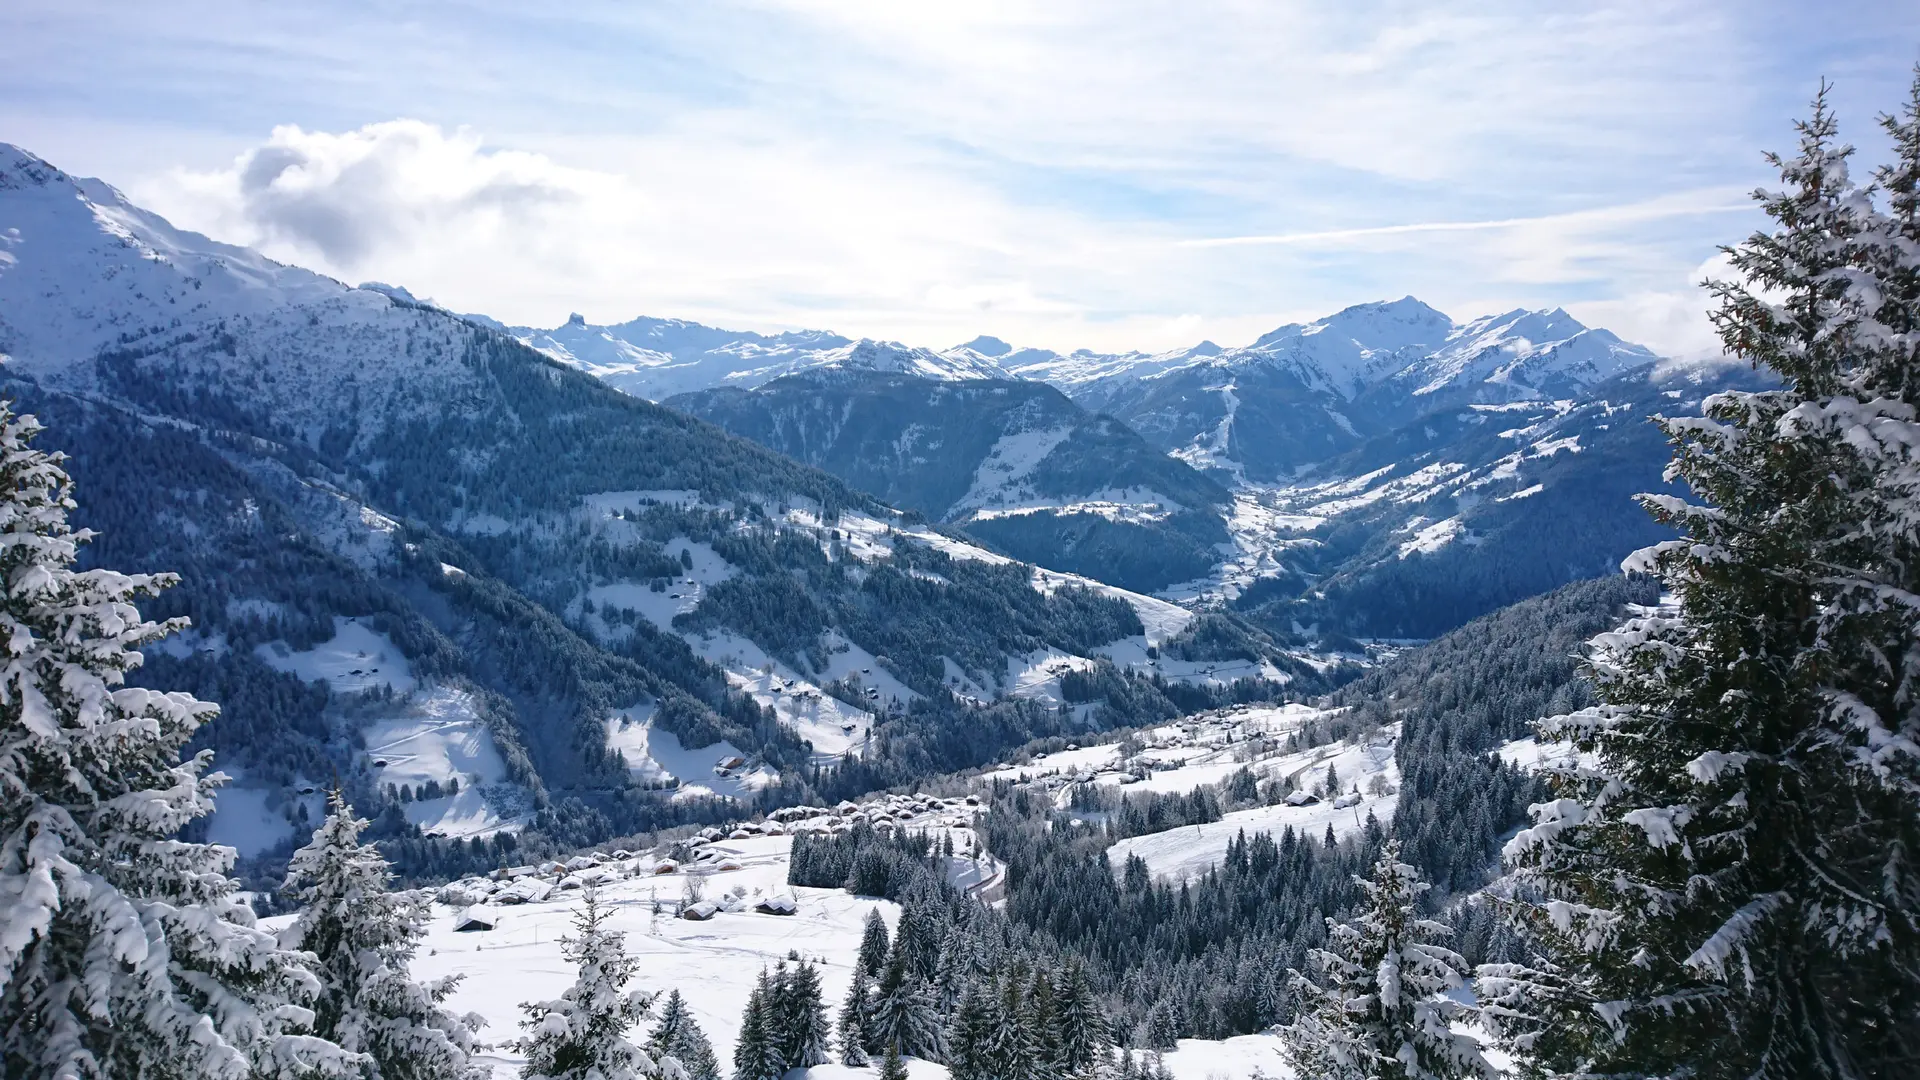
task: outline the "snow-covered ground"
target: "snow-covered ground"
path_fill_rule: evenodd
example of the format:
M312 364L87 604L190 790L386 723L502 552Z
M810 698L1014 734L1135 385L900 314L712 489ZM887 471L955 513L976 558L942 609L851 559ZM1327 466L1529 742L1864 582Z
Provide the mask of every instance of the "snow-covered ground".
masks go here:
M661 630L673 632L673 617L695 610L709 589L735 575L736 570L714 551L709 544L674 537L664 547L674 557L687 556L693 567L681 571L660 591L654 591L650 582L616 582L592 586L585 597L595 607L595 617L603 627L614 627L613 612L632 610ZM671 494L662 492L647 493L609 493L636 496ZM607 495L591 497L604 500Z
M457 780L458 792L405 803L406 817L427 832L456 837L484 836L520 824L524 808L517 787L509 785L504 761L490 731L475 712L475 700L466 690L417 680L397 645L359 618L335 617L335 636L312 649L295 651L282 641L259 645L254 654L267 665L309 681L325 681L335 693L349 694L390 687L397 698L370 719L352 718L365 745L364 757L378 785L417 791L430 779L446 790ZM272 823L232 824L236 811L216 815L215 827L246 855L272 845ZM231 807L259 795L239 786L223 794Z
M675 734L654 728L652 721L653 705L623 709L606 720L607 748L623 754L630 771L641 780L656 782L679 780L678 796L716 795L743 799L774 781L774 775L763 767L724 768L721 763L746 757L736 746L724 741L700 748L685 749Z
M295 651L282 641L256 646L255 655L269 666L308 681L326 681L335 693L353 693L385 685L402 694L413 690L417 684L403 653L386 635L378 632L359 619L335 616L335 636L312 649Z
M889 796L856 806L814 809L810 817L749 827L758 835L712 831L698 861L661 873L664 852L608 858L582 872L553 868L534 877L551 886L568 877L597 877L598 897L613 913L611 922L643 965L633 988L654 992L680 989L723 1064L730 1059L745 1004L758 973L796 952L818 965L830 1011L844 998L866 919L876 909L892 928L900 914L895 903L836 890L794 887L785 884L794 830L826 830L860 815L912 830L953 836L957 852L973 851L972 807L958 799ZM456 1011L477 1013L488 1021L480 1036L489 1046L486 1059L500 1080L516 1075L521 1059L503 1044L518 1034L519 1002L557 997L573 980L574 972L561 956L561 941L581 903L581 890L556 887L541 901L508 905L482 898L504 884L468 878L441 891L427 935L413 968L417 978L462 975L463 982L447 1004ZM1004 871L996 859L950 858L951 879L985 898ZM677 918L692 878L708 901L730 900L707 922ZM491 931L455 931L455 916L475 902L496 921ZM875 1070L823 1066L802 1074L820 1078L871 1078ZM792 898L799 910L787 916L756 912L759 899ZM916 1062L912 1075L929 1080L947 1075L939 1066Z
M1125 839L1110 847L1107 855L1115 867L1123 867L1130 856L1139 855L1154 875L1179 879L1199 876L1223 857L1227 848L1240 833L1277 835L1289 827L1297 834L1319 838L1330 825L1339 837L1361 831L1369 812L1387 826L1396 806L1399 781L1390 728L1375 742L1356 745L1340 743L1254 761L1248 765L1259 779L1290 779L1299 790L1318 792L1329 765L1338 772L1338 795L1324 794L1312 805L1294 806L1285 803L1230 812L1219 821ZM1191 765L1154 777L1153 789L1170 792L1193 789L1185 778L1218 783L1240 766L1226 768ZM1181 776L1181 784L1164 782Z
M513 807L489 801L488 792L507 782L507 769L490 731L474 711L474 700L468 692L446 687L434 687L414 695L401 714L374 720L362 729L368 761L380 786L406 786L417 792L429 779L445 790L457 779L458 792L429 799L416 798L404 805L407 819L427 833L463 838L489 835L514 823Z
M807 678L764 652L756 643L726 630L684 636L695 653L725 670L729 684L750 694L758 704L774 710L784 724L813 743L816 760L829 761L846 752L863 753L874 718L870 711L858 709L825 693L820 683L834 680L824 677ZM837 663L830 663L829 670L857 674L863 686L880 692L871 698L875 708L902 706L918 696L864 654L850 658L850 652L836 655ZM862 658L868 662L854 668Z
M969 491L948 510L950 514L1020 505L1032 498L1031 488L1026 482L1033 469L1073 432L1071 424L1003 435L979 464Z
M1391 821L1400 779L1393 755L1397 724L1382 728L1365 741L1335 743L1286 753L1285 739L1328 712L1299 703L1273 707L1243 706L1195 716L1134 734L1129 741L1133 753L1123 754L1120 742L1076 747L983 771L982 779L1031 784L1052 792L1057 806L1066 807L1077 784L1111 785L1130 793L1182 794L1226 781L1242 769L1249 769L1259 782L1283 781L1295 790L1317 797L1310 805L1262 806L1231 812L1220 821L1128 838L1109 848L1108 859L1117 869L1137 854L1157 877L1196 877L1222 858L1228 846L1241 832L1278 834L1286 828L1318 838L1331 824L1337 836L1360 830L1370 812L1384 825ZM1328 767L1336 773L1337 789L1325 790Z
M295 826L281 814L269 808L269 792L263 789L242 787L230 784L215 793L215 808L208 825L208 842L232 846L244 857L254 855L271 848L294 834Z
M1272 1080L1293 1080L1296 1074L1287 1058L1280 1039L1272 1034L1235 1036L1225 1040L1179 1040L1176 1050L1164 1053L1161 1060L1177 1080L1240 1080L1262 1075Z
M739 892L746 901L745 911L721 912L705 923L683 920L674 915L687 878L680 874L625 878L600 885L599 899L611 908L613 928L624 932L627 949L643 962L634 988L658 992L679 988L722 1061L729 1060L747 998L760 971L797 951L820 966L826 1000L836 1006L851 983L851 968L868 912L879 909L891 927L898 919L896 904L834 890L789 887L785 882L792 836L775 836L723 842L712 846L741 869L701 875L708 899ZM521 1057L499 1045L518 1034L519 1002L555 998L572 983L575 973L560 955L560 942L580 904L579 892L563 892L558 900L498 908L494 930L482 932L455 932L453 907L436 907L425 945L413 968L419 977L461 974L464 982L447 1003L455 1011L473 1011L488 1019L480 1037L496 1046L488 1056L500 1078L516 1075ZM754 913L752 903L769 896L790 897L799 905L795 916Z

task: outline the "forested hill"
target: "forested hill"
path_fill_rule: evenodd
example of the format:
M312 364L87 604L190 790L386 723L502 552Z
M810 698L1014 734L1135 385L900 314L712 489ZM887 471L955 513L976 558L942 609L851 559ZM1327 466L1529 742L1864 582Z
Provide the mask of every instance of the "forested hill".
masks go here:
M797 459L818 466L901 507L918 510L1027 561L1146 592L1210 573L1228 536L1222 520L1232 497L1220 481L1158 450L1117 419L1091 414L1045 383L998 379L942 380L914 374L853 369L829 369L789 375L753 389L721 388L673 397L665 402Z

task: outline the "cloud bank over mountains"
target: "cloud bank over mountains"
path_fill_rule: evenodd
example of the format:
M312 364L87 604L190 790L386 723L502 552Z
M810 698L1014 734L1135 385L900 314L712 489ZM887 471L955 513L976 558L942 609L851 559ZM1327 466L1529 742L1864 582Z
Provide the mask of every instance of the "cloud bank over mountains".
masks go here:
M188 19L162 3L101 20L57 13L0 22L19 61L0 74L0 134L88 174L108 176L175 221L355 280L377 278L524 325L555 325L576 309L603 323L649 312L770 330L817 326L938 347L982 332L1065 351L1247 343L1266 329L1372 298L1413 293L1454 311L1560 307L1672 354L1710 347L1697 283L1704 259L1757 221L1741 194L1767 177L1757 149L1786 143L1811 70L1836 77L1844 116L1910 63L1897 32L1863 43L1844 8L1749 17L1751 5L1649 2L1628 9L1510 3L1305 5L894 5L725 2L678 10L590 3L555 12L479 4L452 20L394 20L384 9L209 6Z

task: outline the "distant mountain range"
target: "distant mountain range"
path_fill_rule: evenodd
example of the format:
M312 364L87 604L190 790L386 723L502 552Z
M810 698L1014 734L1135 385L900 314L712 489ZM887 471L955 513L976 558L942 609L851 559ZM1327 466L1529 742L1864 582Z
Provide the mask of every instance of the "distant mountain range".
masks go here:
M1386 637L1427 637L1508 602L1612 569L1629 549L1662 535L1629 501L1635 492L1661 489L1665 444L1643 417L1656 410L1686 407L1739 373L1711 365L1660 369L1654 352L1583 324L1561 309L1507 312L1460 323L1415 298L1353 306L1313 323L1283 325L1244 347L1199 346L1160 353L1058 353L981 337L940 352L813 331L769 336L645 319L615 326L511 331L523 341L625 388L692 387L663 400L1026 560L1175 598L1254 612L1272 632L1310 637L1324 629Z
M45 445L69 453L90 566L179 572L183 584L147 606L154 616L189 615L192 631L149 650L136 679L222 702L224 714L201 735L234 780L207 829L252 857L281 852L321 808L317 788L338 779L411 872L456 873L495 866L521 834L560 846L739 813L715 799L826 801L982 762L1036 737L1163 720L1245 693L1321 693L1338 679L1326 658L1224 614L1207 616L1102 582L1020 564L807 465L686 414L622 393L477 318L460 317L391 284L355 287L175 228L101 182L73 177L29 153L0 143L0 394L48 423ZM968 388L950 357L864 343L723 334L686 324L647 323L656 355L804 355L803 375ZM1078 422L1090 446L1130 446L1141 478L1199 506L1225 492L1112 421ZM1002 509L1070 482L1006 458L1007 475L949 499ZM1080 408L1035 383L1069 419Z

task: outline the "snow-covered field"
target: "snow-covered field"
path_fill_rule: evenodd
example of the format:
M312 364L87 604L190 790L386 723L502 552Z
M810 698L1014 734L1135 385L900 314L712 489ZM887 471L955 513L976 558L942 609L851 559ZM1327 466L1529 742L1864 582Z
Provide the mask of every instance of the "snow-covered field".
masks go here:
M417 791L429 780L448 790L457 780L459 791L429 799L415 799L404 804L406 817L426 832L469 839L520 825L521 807L492 734L476 713L473 695L458 688L419 681L396 644L358 618L335 617L335 636L311 649L295 651L282 641L259 645L254 654L271 667L309 681L325 681L335 693L351 694L388 687L397 699L370 720L353 720L365 745L364 757L378 785ZM279 827L250 807L265 794L236 785L220 795L227 802L214 821L217 842L231 843L247 855L266 849L289 833L275 835ZM242 803L248 824L240 824Z
M1339 744L1258 760L1248 766L1260 779L1290 778L1299 790L1318 792L1329 765L1338 772L1339 794L1322 796L1310 805L1279 804L1230 812L1219 821L1123 839L1107 850L1113 866L1123 868L1129 856L1140 856L1154 875L1176 879L1197 877L1219 862L1238 834L1279 834L1290 827L1296 834L1318 838L1330 825L1338 837L1360 832L1370 813L1384 826L1390 823L1396 805L1399 776L1390 734L1377 741L1361 745ZM1179 776L1181 783L1156 783L1152 789L1170 792L1192 790L1188 778L1210 783L1226 779L1239 765L1229 767L1189 765L1152 778L1162 782Z
M507 769L491 734L476 714L471 694L447 687L433 687L414 696L400 715L374 720L362 730L368 760L379 785L408 786L417 792L430 779L446 790L457 779L459 791L430 799L417 798L405 805L406 818L426 832L461 838L490 835L513 822L486 798L485 790L507 782Z
M293 651L283 641L256 646L255 655L269 666L308 681L324 680L335 693L353 693L385 685L400 693L412 691L417 684L404 655L389 638L357 619L335 616L335 636L310 650Z
M729 768L723 777L720 767L722 762L746 756L726 740L701 748L684 748L675 734L653 728L651 705L623 709L606 720L607 748L624 754L629 770L644 781L679 780L677 795L686 797L711 795L744 798L773 782L775 776L764 768Z
M1162 1061L1178 1080L1237 1080L1263 1075L1271 1080L1293 1080L1296 1074L1286 1057L1279 1037L1269 1034L1254 1034L1216 1041L1187 1039L1178 1041L1177 1050L1162 1055Z
M702 850L712 853L694 867L656 874L660 853L606 859L598 866L572 872L556 867L547 877L597 877L598 896L642 966L633 988L659 993L678 988L711 1041L723 1068L729 1063L747 998L760 971L796 952L819 966L829 1013L836 1011L851 981L851 967L868 914L877 910L892 929L900 910L891 902L835 890L788 886L786 876L793 835L758 835L714 841ZM554 889L545 900L519 904L479 904L495 921L491 931L456 931L456 917L469 907L455 884L441 894L457 903L438 903L412 971L417 978L463 977L447 1005L458 1012L475 1012L485 1019L483 1059L498 1080L516 1076L523 1059L505 1044L519 1034L520 1002L558 997L576 974L561 955L561 942L582 902L580 888ZM1245 1080L1257 1067L1276 1080L1292 1075L1276 1067L1269 1035L1213 1043L1188 1039L1164 1059L1180 1080ZM952 801L909 812L900 827L952 833L961 850L971 849L970 807ZM1002 869L996 860L956 857L948 862L952 879L988 899ZM677 917L690 877L697 879L707 900L734 899L708 921L696 922ZM872 1080L878 1067L854 1068L831 1064L789 1074L789 1080ZM769 896L792 899L799 909L790 917L756 912L755 903ZM911 1060L908 1067L915 1080L944 1080L945 1067ZM901 813L901 800L889 799L895 813ZM265 920L274 927L290 916Z
M713 847L741 868L701 876L709 900L740 891L747 902L744 911L718 913L710 921L694 922L675 917L686 877L676 874L627 878L600 885L599 898L613 910L613 927L624 932L628 950L643 960L636 988L659 992L679 988L724 1062L729 1058L747 998L759 972L796 951L820 965L826 999L836 1008L851 981L851 966L868 912L879 909L891 927L898 919L897 905L836 890L793 888L785 884L791 836L775 836L723 842ZM516 1075L521 1058L498 1044L518 1034L519 1002L559 997L575 976L560 954L560 941L579 906L579 892L566 892L562 900L501 907L491 932L455 932L455 908L438 906L425 945L415 963L415 974L427 978L459 973L465 980L447 1004L457 1011L475 1011L489 1021L480 1037L496 1046L489 1056L500 1078ZM795 916L754 913L751 904L766 896L792 897L799 906Z
M863 815L937 837L950 834L961 852L973 850L972 807L960 800L890 797L861 805L817 810L810 820L751 827L765 835L730 834L703 846L698 861L663 872L661 851L601 858L598 865L571 864L518 880L543 880L547 898L518 905L479 900L477 894L505 886L470 878L443 889L431 923L413 970L418 978L460 974L464 981L447 1004L456 1011L477 1013L489 1022L480 1037L490 1045L486 1058L501 1079L517 1074L520 1058L503 1044L518 1034L519 1002L557 997L575 976L561 955L561 937L569 933L583 893L555 882L592 877L630 951L643 960L636 990L680 989L723 1063L729 1060L747 998L760 971L796 952L820 966L829 1011L836 1010L851 981L851 966L869 913L878 910L891 928L898 923L896 904L838 890L793 887L785 884L794 829L820 829ZM955 883L988 898L1003 869L995 859L950 858L949 873ZM707 901L726 901L707 922L678 918L691 878ZM490 914L492 930L457 932L456 916L470 907ZM775 897L794 900L798 911L786 916L756 912L758 900ZM800 1076L871 1078L875 1070L825 1066ZM912 1074L927 1080L946 1076L943 1068L918 1062Z
M208 842L234 847L244 858L265 851L295 835L296 827L283 811L273 805L277 793L284 800L285 794L245 785L243 770L228 768L219 770L233 777L233 781L219 788L214 794L214 811L208 822ZM307 803L310 821L317 824L322 818L323 799L317 795L293 797Z

